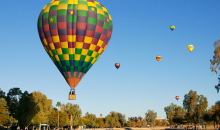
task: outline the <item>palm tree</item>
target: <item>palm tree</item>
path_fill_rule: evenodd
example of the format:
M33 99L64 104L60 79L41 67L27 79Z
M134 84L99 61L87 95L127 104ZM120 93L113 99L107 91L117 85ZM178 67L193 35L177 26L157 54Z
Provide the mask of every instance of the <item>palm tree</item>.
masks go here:
M59 128L59 108L61 105L60 101L59 103L58 101L56 105L58 108L58 130Z

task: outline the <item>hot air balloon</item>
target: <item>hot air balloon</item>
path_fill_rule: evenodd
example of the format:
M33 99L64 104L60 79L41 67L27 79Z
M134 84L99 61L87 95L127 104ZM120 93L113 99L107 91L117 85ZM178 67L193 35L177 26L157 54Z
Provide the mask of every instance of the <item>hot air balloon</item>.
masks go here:
M188 45L187 47L190 52L194 49L194 46L192 45Z
M156 60L159 62L161 60L161 56L157 55L159 56L156 56Z
M38 19L38 30L41 42L47 53L52 60L71 88L69 96L69 100L76 100L75 88L83 77L99 58L103 52L106 48L110 40L112 33L113 26L112 25L112 19L109 13L105 7L97 1L93 0L53 0L45 6L41 12Z
M180 96L177 96L175 97L178 102L179 97Z
M175 27L174 25L171 25L170 28L172 31L176 28Z
M116 63L115 66L117 69L121 66L120 65L119 63Z

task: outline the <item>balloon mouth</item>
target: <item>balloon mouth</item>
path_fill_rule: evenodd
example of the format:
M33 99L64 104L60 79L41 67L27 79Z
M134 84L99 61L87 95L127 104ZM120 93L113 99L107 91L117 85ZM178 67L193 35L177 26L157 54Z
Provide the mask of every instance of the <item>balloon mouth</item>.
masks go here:
M67 78L67 81L68 83L71 88L75 88L77 86L81 79L77 78Z

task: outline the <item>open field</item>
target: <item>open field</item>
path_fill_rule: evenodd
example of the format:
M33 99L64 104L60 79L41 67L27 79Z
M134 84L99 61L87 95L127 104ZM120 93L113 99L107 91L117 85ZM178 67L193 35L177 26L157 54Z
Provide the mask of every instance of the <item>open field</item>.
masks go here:
M158 127L143 128L136 128L132 127L120 128L102 128L88 129L85 130L164 130L166 129L167 130L175 130L171 128L168 126L167 127L161 126L163 127L158 126ZM214 126L212 125L210 125L206 127L206 130L208 130L212 129L213 130L214 128ZM177 130L182 130L180 129L174 129ZM185 126L182 127L185 129Z
M169 130L185 130L185 128L187 126L183 125L183 127L184 129L179 129L181 128L175 129L169 127L171 126L159 126L147 128L138 128L132 127L118 128L94 128L80 129L72 129L75 130L166 130L164 129ZM213 125L208 125L206 128L206 130L216 130ZM8 128L0 128L0 130L8 130ZM62 129L65 130L65 128Z

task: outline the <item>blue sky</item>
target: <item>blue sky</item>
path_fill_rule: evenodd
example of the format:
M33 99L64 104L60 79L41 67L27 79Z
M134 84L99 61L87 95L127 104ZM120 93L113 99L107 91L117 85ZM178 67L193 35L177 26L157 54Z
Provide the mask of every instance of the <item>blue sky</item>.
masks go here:
M1 14L0 27L1 48L0 55L1 60L0 75L0 87L7 92L10 88L19 87L24 91L26 90L30 92L39 91L45 94L48 98L53 100L53 106L59 101L63 103L71 102L79 105L82 111L83 115L87 112L95 114L99 117L100 113L105 116L112 110L126 115L126 118L136 116L140 116L144 117L148 109L156 111L158 117L167 118L163 108L173 103L182 106L182 102L185 94L192 90L207 97L209 103L209 107L219 100L219 96L213 86L218 83L217 76L210 71L210 60L214 53L214 48L213 43L220 38L219 32L220 28L219 6L220 0L186 0L182 1L170 0L140 0L136 1L128 0L99 0L100 3L104 5L112 16L113 24L113 33L110 42L105 51L99 59L83 78L76 88L77 101L68 101L68 95L70 88L45 51L39 39L37 28L37 20L40 12L45 5L51 1L45 0L21 0L19 1L1 1L0 10ZM190 44L194 44L194 50L190 53L186 47ZM157 55L161 55L162 59L159 63L155 60ZM117 61L122 66L117 70L114 66ZM177 26L173 32L169 29L170 25ZM176 95L180 96L179 102L174 99Z

